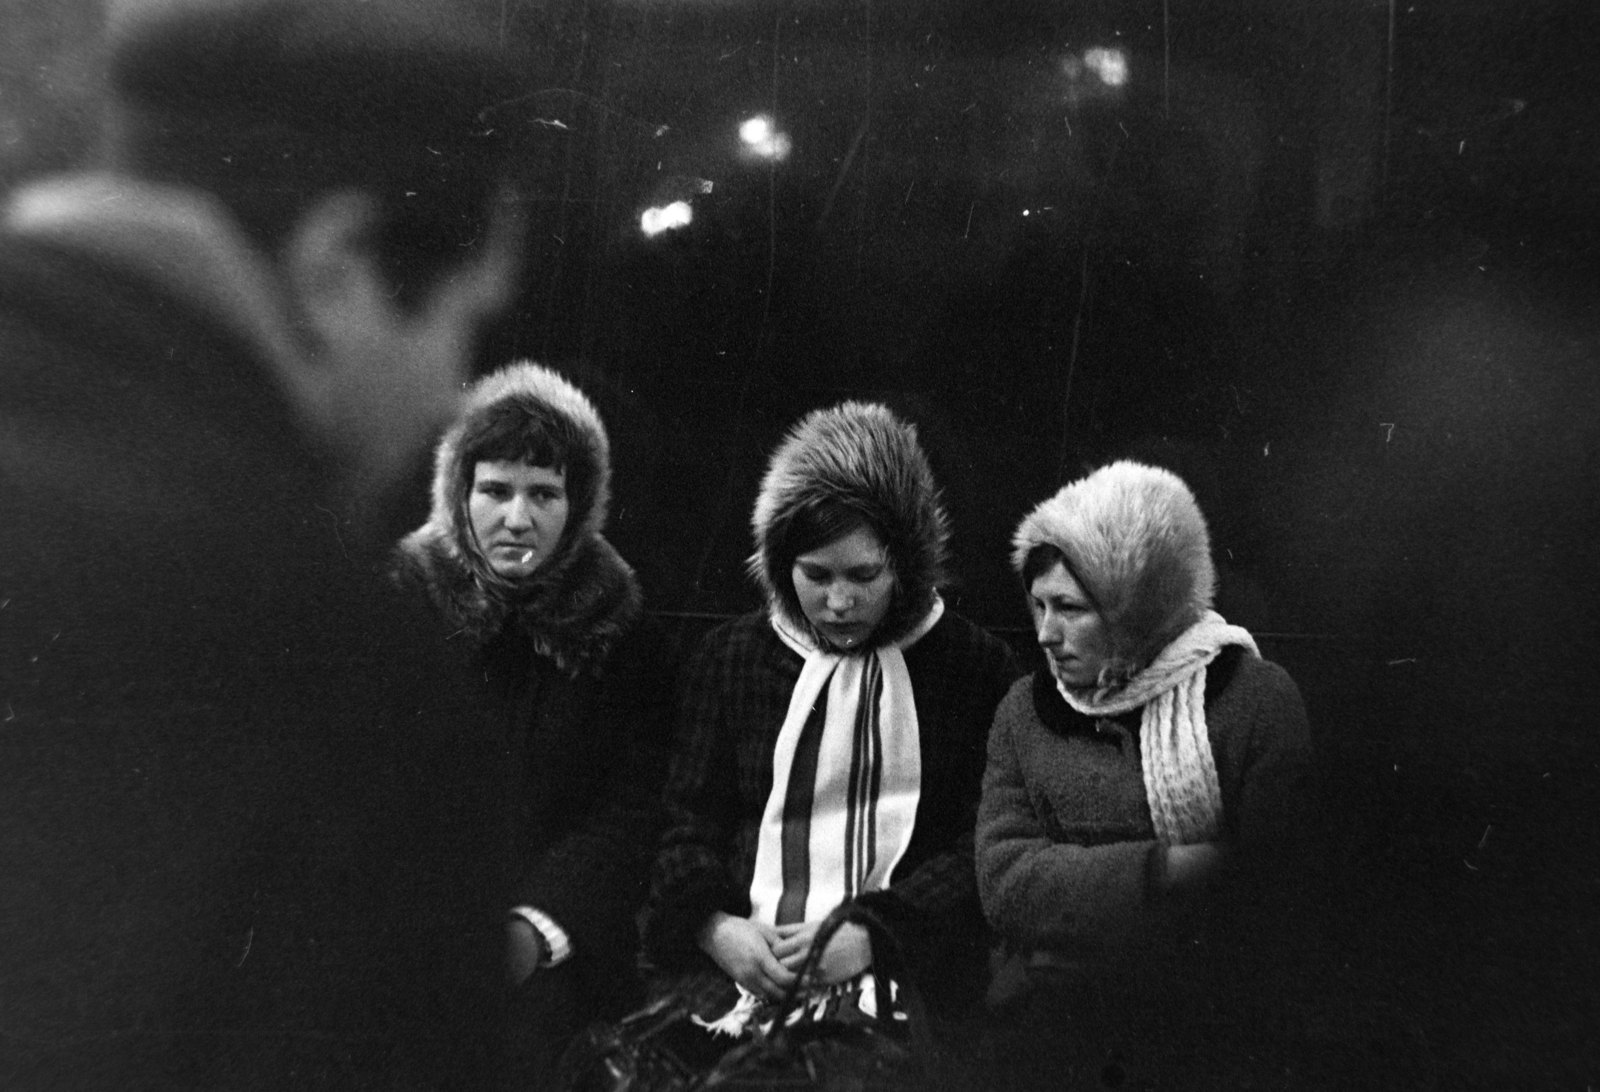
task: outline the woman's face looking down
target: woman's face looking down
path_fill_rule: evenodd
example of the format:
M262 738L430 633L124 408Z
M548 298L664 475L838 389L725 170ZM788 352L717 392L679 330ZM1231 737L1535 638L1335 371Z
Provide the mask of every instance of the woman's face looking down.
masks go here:
M552 556L568 521L569 509L565 471L518 461L488 460L476 462L468 506L472 530L482 556L496 574L511 580L531 575Z
M1096 684L1108 656L1103 621L1078 583L1070 574L1064 562L1058 562L1035 578L1029 588L1029 603L1037 639L1057 680L1067 687L1080 688Z
M895 581L884 542L874 530L863 525L827 544L797 556L791 572L795 591L805 617L831 646L842 651L861 647L878 627L891 605Z

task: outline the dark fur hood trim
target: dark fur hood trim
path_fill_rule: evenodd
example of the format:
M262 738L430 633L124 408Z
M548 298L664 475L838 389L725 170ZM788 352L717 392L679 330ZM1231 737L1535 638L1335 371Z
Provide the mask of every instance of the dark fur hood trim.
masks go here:
M865 513L884 535L896 580L893 603L871 641L874 646L889 644L908 634L930 609L944 576L949 526L930 467L918 441L915 428L880 405L850 402L812 412L792 428L771 457L751 518L756 550L748 562L748 571L765 592L773 609L799 630L819 639L801 610L793 588L792 561L773 557L768 548L771 529L803 505L821 500L840 501Z
M1020 523L1013 540L1013 566L1020 575L1029 552L1042 544L1062 550L1074 575L1102 613L1110 648L1109 675L1125 681L1151 662L1168 643L1204 615L1212 606L1216 579L1206 523L1190 490L1180 478L1168 471L1126 460L1106 465L1042 502Z
M642 613L642 594L633 571L602 536L609 505L610 460L608 439L597 411L583 393L552 370L525 361L508 366L480 380L468 393L456 423L445 433L436 450L431 512L428 522L402 540L399 549L399 576L422 583L447 620L480 646L489 643L513 617L540 654L553 658L562 670L574 674L599 665ZM497 577L482 561L471 542L465 511L469 483L459 446L469 427L507 399L537 400L573 422L582 441L568 456L586 463L591 486L584 497L571 495L568 525L554 555L528 580L512 583Z

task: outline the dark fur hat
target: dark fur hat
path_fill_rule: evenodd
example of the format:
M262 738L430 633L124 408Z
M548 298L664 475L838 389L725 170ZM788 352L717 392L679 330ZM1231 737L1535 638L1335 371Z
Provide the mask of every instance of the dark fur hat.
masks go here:
M571 506L565 539L589 538L602 532L608 515L610 492L610 442L598 412L585 394L553 370L526 361L508 365L478 381L468 393L455 423L445 432L436 449L430 524L447 530L450 538L461 548L469 545L463 515L474 468L464 464L471 453L463 450L463 444L491 414L502 412L509 403L535 403L566 422L575 441L567 457L582 466L567 468L569 479L577 478L587 483L583 491L569 496Z
M928 611L944 578L949 524L928 462L913 427L882 405L848 402L811 412L794 426L772 455L751 517L756 550L748 562L749 570L778 612L795 627L816 637L800 606L793 586L792 565L799 552L789 533L796 514L819 505L836 504L857 514L884 539L895 579L894 600L870 642L874 646L889 644L906 635Z
M1098 469L1038 505L1020 524L1013 539L1013 566L1021 574L1031 552L1041 546L1052 546L1064 555L1072 574L1100 612L1106 629L1110 653L1105 681L1128 679L1148 665L1167 644L1211 609L1216 581L1206 523L1187 485L1172 472L1122 460Z
M610 496L610 444L598 411L579 389L550 369L524 362L512 364L480 380L469 392L456 422L447 430L436 449L431 514L428 522L405 538L399 548L400 576L423 583L450 620L480 644L493 639L513 616L539 650L570 672L596 667L642 612L642 594L634 573L603 537ZM471 445L493 416L526 412L527 420L556 418L564 435L569 504L568 522L555 552L530 578L511 584L493 574L474 544L466 508L476 458Z

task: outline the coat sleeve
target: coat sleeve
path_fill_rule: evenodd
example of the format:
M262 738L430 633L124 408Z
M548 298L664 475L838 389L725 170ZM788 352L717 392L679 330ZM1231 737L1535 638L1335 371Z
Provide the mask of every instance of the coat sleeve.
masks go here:
M1229 840L1235 850L1233 868L1236 883L1265 897L1286 898L1305 881L1317 851L1320 817L1309 722L1300 690L1285 670L1270 661L1258 660L1252 664L1252 680L1238 716L1240 730L1227 744L1238 749L1236 782L1232 787L1233 808L1225 818Z
M670 742L673 674L670 646L659 627L647 619L617 648L601 680L591 729L609 738L604 754L610 764L597 804L581 822L530 862L519 884L515 903L540 909L569 935L578 958L601 952L609 963L632 965L637 949L636 912L645 900L651 849L662 827L661 790Z
M1300 841L1313 828L1316 816L1315 792L1312 780L1312 754L1308 716L1298 687L1283 669L1268 661L1262 661L1261 695L1251 714L1234 837L1242 848L1259 848L1265 852Z
M948 772L942 780L951 798L940 811L953 818L939 824L940 845L913 869L895 878L889 890L916 914L937 915L965 909L976 895L973 864L974 836L986 742L996 708L1019 671L1008 646L974 626L967 627L968 642L956 647L946 665L947 706L941 711L945 753L938 759Z
M1014 732L1027 723L1028 681L1021 681L1002 704L990 737L977 827L976 862L977 881L984 911L990 923L1017 947L1064 946L1087 953L1116 945L1150 915L1152 870L1162 859L1156 841L1129 841L1090 846L1055 842L1031 801L1020 764Z
M951 1003L960 1003L968 986L980 981L991 940L979 904L974 869L974 835L986 745L994 711L1019 669L1007 645L969 624L938 671L944 683L934 707L941 722L942 742L938 756L925 756L924 777L929 779L928 758L938 766L937 783L928 781L924 792L938 792L943 799L923 801L931 806L926 825L920 813L917 840L928 839L922 859L882 891L861 896L861 902L876 912L901 940L913 980L922 983L929 998L944 992Z
M683 671L678 689L676 742L664 794L666 826L658 844L651 875L649 900L641 919L643 947L647 962L660 970L682 970L694 964L698 951L695 938L702 924L717 909L748 915L748 897L734 890L727 865L737 813L734 745L725 706L731 666L714 631L701 643Z

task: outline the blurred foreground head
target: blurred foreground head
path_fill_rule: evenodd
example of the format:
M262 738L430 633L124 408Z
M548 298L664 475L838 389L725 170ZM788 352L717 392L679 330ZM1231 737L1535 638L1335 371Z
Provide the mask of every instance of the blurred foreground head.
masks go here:
M106 165L119 175L204 195L267 261L298 345L288 360L275 360L290 397L313 428L361 464L358 480L382 485L455 409L478 328L512 299L520 247L514 179L519 160L515 126L502 116L518 102L520 63L476 18L471 4L449 0L113 0L108 16Z
M483 239L498 192L513 170L512 127L496 123L496 112L517 97L516 64L463 3L450 0L112 0L108 21L109 94L105 149L112 166L142 178L199 187L218 197L255 241L274 252L283 246L295 224L318 197L344 188L361 191L376 205L374 246L403 294L413 294L442 267L461 261Z

